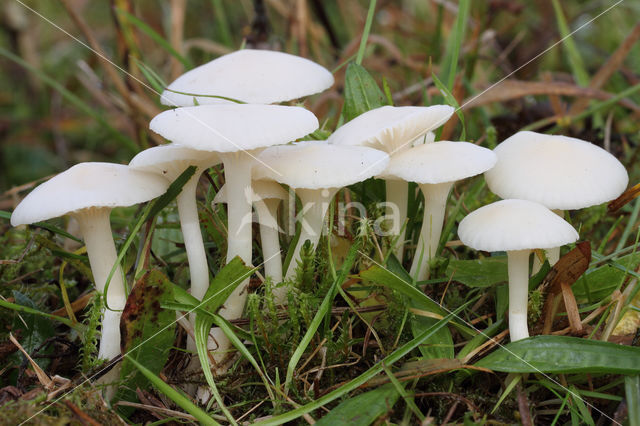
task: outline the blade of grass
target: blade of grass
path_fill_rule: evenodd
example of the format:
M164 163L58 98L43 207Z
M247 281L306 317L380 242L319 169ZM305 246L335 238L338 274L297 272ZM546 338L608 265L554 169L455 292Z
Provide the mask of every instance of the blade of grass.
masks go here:
M82 244L82 240L60 228L45 222L37 222L30 225L29 226L37 227L45 229L54 233L73 240ZM10 220L11 216L10 212L0 210L0 218Z
M419 346L424 341L430 337L440 329L445 326L464 309L470 304L466 303L458 308L426 330L420 335L398 348L383 360L372 367L354 379L308 404L290 411L286 413L255 423L257 425L277 425L291 421L305 414L315 410L338 398L343 396L362 385L383 371L384 365L389 366L401 359Z
M625 394L627 402L629 426L640 426L640 405L636 402L640 400L640 376L637 375L633 376L625 376Z
M85 102L62 85L39 69L33 66L4 48L0 46L0 55L5 57L15 62L32 73L46 84L59 93L65 99L81 111L85 113L94 119L103 127L125 148L134 154L138 152L139 148L136 142L123 134L116 129L92 107Z
M358 51L356 59L356 64L361 65L362 61L363 60L367 42L371 27L375 11L376 5L377 0L370 0L369 5L368 11L363 32Z
M459 58L460 48L464 40L471 1L469 0L460 0L458 3L458 11L456 19L454 32L447 45L447 50L444 57L441 69L447 71L443 78L447 83L447 88L450 92L453 87L457 70L457 65Z
M553 7L555 13L559 31L563 39L563 47L566 51L568 60L574 77L578 85L585 87L589 85L590 78L585 68L584 63L580 55L573 39L563 11L559 1L557 0L552 0Z
M132 364L161 392L186 411L197 419L200 424L207 425L220 425L215 420L197 406L181 393L166 383L161 379L131 357L125 355Z
M460 140L466 140L466 133L465 126L464 115L457 101L450 91L442 82L435 73L432 73L432 77L435 85L441 92L443 96L446 103L451 106L455 108L455 112L461 123L462 129ZM442 126L438 129L436 139L439 139L443 128Z
M78 330L76 331L81 331L84 326L80 323L74 323L70 320L66 318L59 316L39 311L30 307L12 303L2 299L0 299L0 306L4 308L16 311L40 316L55 320L72 328Z

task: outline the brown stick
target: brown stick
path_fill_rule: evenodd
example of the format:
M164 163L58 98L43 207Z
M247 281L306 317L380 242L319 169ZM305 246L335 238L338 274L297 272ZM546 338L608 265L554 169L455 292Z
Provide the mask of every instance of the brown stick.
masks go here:
M171 45L178 53L182 54L184 50L183 42L186 5L186 0L171 0L170 4L171 10L171 24L170 41ZM172 79L176 79L178 77L184 72L184 68L181 62L173 56L171 56L171 75Z

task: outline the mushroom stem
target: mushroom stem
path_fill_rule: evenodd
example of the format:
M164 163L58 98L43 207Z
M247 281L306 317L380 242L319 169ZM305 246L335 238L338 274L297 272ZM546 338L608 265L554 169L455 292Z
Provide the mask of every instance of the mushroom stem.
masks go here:
M185 248L189 265L190 278L191 282L191 294L200 301L203 298L209 286L209 275L208 264L205 251L197 208L196 197L196 190L200 175L201 170L199 168L195 173L183 187L181 192L177 197L177 204Z
M302 209L299 214L301 217L301 232L291 260L289 264L285 278L289 280L295 276L296 270L298 263L301 259L301 250L306 240L310 240L313 249L317 246L322 230L325 216L330 204L331 200L337 191L337 188L326 189L309 189L297 188L296 193L301 200Z
M438 184L419 184L424 196L424 210L423 221L417 247L415 251L410 273L418 281L422 281L429 278L429 260L436 256L439 243L442 231L448 195L454 182L447 182Z
M528 292L528 269L529 255L531 250L515 250L507 252L508 258L509 298L509 312L508 310L510 338L512 342L529 337L527 322Z
M84 239L96 287L99 292L103 293L108 276L113 266L117 261L117 255L109 219L111 208L96 208L82 209L73 215L77 220ZM100 343L98 357L111 360L120 354L120 320L127 298L122 270L119 264L111 279L106 296L106 300L109 307L103 311Z
M404 226L407 216L408 194L408 183L401 180L386 180L386 201L398 209L389 208L387 214L391 215L393 223L391 232L396 237L396 241L393 247L393 251L397 259L402 262L404 250L405 236L406 227ZM393 214L397 211L397 217Z
M281 199L267 199L254 202L254 206L257 214L260 225L260 233L264 264L265 276L270 277L274 284L282 282L282 264L279 239L279 231L277 219L277 209Z

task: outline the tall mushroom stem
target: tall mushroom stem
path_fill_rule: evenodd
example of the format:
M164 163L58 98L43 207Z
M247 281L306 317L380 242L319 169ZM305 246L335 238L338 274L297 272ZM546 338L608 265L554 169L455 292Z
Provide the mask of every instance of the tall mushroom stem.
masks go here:
M252 209L251 170L253 158L246 150L228 153L221 153L220 156L223 161L227 192L228 220L228 238L227 263L231 261L234 257L238 256L249 266L252 261ZM249 277L239 285L235 289L228 298L224 305L219 311L219 315L228 320L236 319L240 317L243 311L247 295L246 288L249 282ZM222 361L232 344L220 328L215 328L211 330L212 338L215 343L211 349L215 350L213 355L216 362Z
M404 250L406 227L404 226L407 216L408 194L408 183L401 180L392 180L390 179L385 181L386 189L386 201L396 207L399 217L395 217L393 208L390 208L387 214L391 214L393 219L392 232L397 239L393 247L393 251L397 259L402 262Z
M78 222L84 239L96 287L99 292L103 293L108 276L117 259L117 255L109 219L111 209L95 207L81 210L75 213L74 216ZM105 309L102 314L101 336L98 357L111 360L120 354L120 320L127 298L122 270L119 264L112 277L105 296L109 309Z
M424 196L424 210L423 221L417 247L415 251L410 273L418 281L422 281L429 278L429 260L436 256L443 226L448 195L454 182L447 182L438 184L419 184Z
M277 209L281 199L267 199L254 202L254 207L258 216L258 220L260 224L260 232L264 263L265 276L270 277L274 284L282 282L282 264L279 237L279 229L277 219Z
M509 294L509 308L508 312L509 322L510 339L512 342L529 337L527 322L528 292L528 269L529 255L531 250L515 250L507 252L508 260Z
M321 235L325 216L333 197L339 188L309 189L297 188L296 193L300 199L302 207L300 214L302 219L300 236L287 270L285 278L290 279L294 277L298 263L301 259L301 250L306 240L310 240L312 248L316 248Z

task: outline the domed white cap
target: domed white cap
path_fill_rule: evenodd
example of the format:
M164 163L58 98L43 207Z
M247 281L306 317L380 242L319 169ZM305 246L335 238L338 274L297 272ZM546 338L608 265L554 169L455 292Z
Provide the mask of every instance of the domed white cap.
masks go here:
M496 166L484 175L490 190L505 199L510 198L526 199L540 203L552 209L570 210L583 208L609 201L617 197L626 189L628 182L628 175L623 165L612 155L597 146L585 141L570 137L546 135L528 131L515 134L498 145L494 150L498 158Z
M162 112L151 120L150 129L171 141L200 151L233 152L252 149L290 142L315 131L320 126L314 114L304 108L272 105L227 104L225 105L208 105L178 108Z
M139 153L130 161L129 165L132 169L155 173L162 175L171 180L175 179L179 173L191 165L199 166L203 164L210 165L219 162L218 156L212 152L205 152L196 150L180 145L170 143L149 148Z
M458 235L464 244L474 249L492 252L531 249L543 249L556 247L576 241L579 236L575 229L567 222L544 206L534 202L523 200L509 199L496 202L482 207L467 215L460 223L458 229Z
M318 189L327 188L338 188L362 181L379 174L387 166L389 158L386 153L372 148L353 146L340 146L310 141L288 145L276 146L266 149L257 158L270 167L258 166L254 169L254 179L271 179L294 188Z
M446 105L434 105L427 107L403 106L404 107L384 106L365 112L337 129L328 139L329 143L339 145L355 145L372 147L392 154L399 150L410 148L415 139L444 124L454 112L454 108Z
M167 180L155 174L133 170L125 165L93 162L77 164L40 185L27 195L16 208L11 217L11 224L15 226L32 223L57 217L90 207L105 207L109 208L130 206L147 201L159 196L165 192L169 184Z
M482 173L488 170L496 164L496 156L491 150L477 146L471 143L465 142L440 141L417 146L396 154L391 157L388 167L382 172L381 177L401 179L410 182L416 182L422 184L435 184L456 181Z
M276 199L285 200L288 196L287 192L276 182L269 180L259 180L257 181L252 181L252 202L261 201L259 200ZM213 205L220 203L227 203L227 196L226 185L223 185L217 193L211 203Z
M248 103L266 104L275 103L296 99L320 92L332 86L334 82L332 74L325 68L316 63L301 57L276 51L244 49L220 57L208 63L195 68L187 72L170 84L161 96L161 102L166 105L183 106L228 103L229 101L218 98L203 96L192 96L175 93L180 92L193 94L222 96Z

